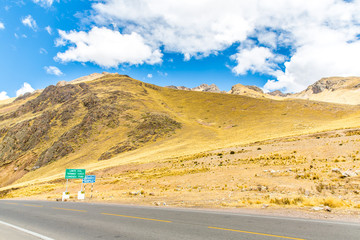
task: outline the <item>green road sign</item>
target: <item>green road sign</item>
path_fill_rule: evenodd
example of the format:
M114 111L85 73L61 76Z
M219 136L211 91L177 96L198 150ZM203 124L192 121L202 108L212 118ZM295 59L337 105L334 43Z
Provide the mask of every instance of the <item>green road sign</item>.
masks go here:
M85 178L85 169L66 169L65 178L66 179L81 179Z

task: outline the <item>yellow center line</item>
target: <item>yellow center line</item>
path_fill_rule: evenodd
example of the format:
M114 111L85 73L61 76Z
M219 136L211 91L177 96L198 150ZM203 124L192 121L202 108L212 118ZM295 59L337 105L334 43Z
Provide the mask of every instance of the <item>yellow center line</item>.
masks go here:
M24 206L37 207L42 207L44 206L38 205L24 204L23 203Z
M71 211L84 212L88 212L85 210L71 209L63 208L52 207L53 209L64 210Z
M148 218L138 217L132 216L122 215L116 214L104 213L100 213L104 215L116 216L130 218L138 219L147 220L162 222L171 223L172 221L163 220L155 219Z
M274 237L287 239L300 240L305 240L305 239L290 237L276 235L261 233L245 231L240 230L230 229L214 227L209 226L208 228L213 229L223 230L236 232L252 234L259 235Z

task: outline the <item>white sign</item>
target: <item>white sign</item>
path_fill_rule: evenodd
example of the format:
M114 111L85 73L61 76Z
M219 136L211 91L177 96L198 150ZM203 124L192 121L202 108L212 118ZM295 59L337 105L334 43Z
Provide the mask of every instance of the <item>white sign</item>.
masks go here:
M70 196L69 192L63 192L62 197L62 201L64 201L70 198Z
M85 198L85 192L81 191L78 191L78 199L80 200L84 200Z

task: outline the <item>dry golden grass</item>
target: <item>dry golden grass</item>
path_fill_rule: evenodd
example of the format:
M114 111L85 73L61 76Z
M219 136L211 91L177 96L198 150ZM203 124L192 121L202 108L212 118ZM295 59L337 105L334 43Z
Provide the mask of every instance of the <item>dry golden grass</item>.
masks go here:
M343 178L341 174L331 170L338 168L345 171L350 169L354 172L359 169L360 155L358 150L360 146L360 135L347 136L348 129L324 133L301 136L279 139L217 150L145 163L131 163L92 172L98 176L92 201L107 201L136 204L159 205L165 203L172 206L191 207L244 208L289 208L310 209L316 206L328 206L334 209L352 209L356 212L360 205L360 176L348 177ZM65 188L65 179L39 184L34 184L8 192L4 197L28 197L53 200L60 197ZM81 184L79 180L71 180L69 190L74 201ZM86 191L86 196L90 197L89 184Z
M138 120L145 112L165 113L183 125L174 135L165 136L138 149L120 154L106 161L98 161L99 156L115 144L124 140L130 128L127 124L114 129L97 126L97 133L90 138L82 140L81 146L74 146L77 150L63 158L38 169L27 173L13 184L0 190L4 191L13 188L19 188L7 193L6 197L35 196L52 199L59 197L64 189L64 173L66 168L86 168L87 172L97 174L98 178L96 185L97 193L93 196L98 200L112 200L146 204L161 201L178 206L230 206L234 207L272 205L277 206L314 206L321 204L336 207L355 207L360 205L356 193L349 194L350 203L345 199L338 200L337 196L354 191L358 180L354 179L355 185L345 184L348 179L342 179L330 172L332 167L340 167L347 169L357 165L360 156L354 151L358 146L358 135L341 132L320 134L320 140L316 137L301 137L301 135L339 129L359 127L360 108L356 106L339 105L298 100L290 100L280 101L233 95L173 90L147 84L125 77L120 77L112 75L88 82L100 97L109 91L120 90L134 94L137 98L128 102L133 107L129 112ZM50 141L34 152L38 155L45 148L51 145L54 138L64 130L56 126L50 133ZM80 108L68 128L80 122L85 112L85 108ZM33 117L30 113L17 119L7 120L5 124ZM70 192L76 192L81 184L72 182L70 186ZM143 191L144 194L133 195L128 192Z

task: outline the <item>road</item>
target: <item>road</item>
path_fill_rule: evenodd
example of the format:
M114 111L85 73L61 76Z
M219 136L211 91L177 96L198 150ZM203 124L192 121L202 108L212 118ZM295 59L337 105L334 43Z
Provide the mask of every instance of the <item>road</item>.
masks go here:
M57 239L129 239L133 240L140 239L164 239L168 240L205 239L267 240L288 239L299 240L303 239L326 240L360 240L360 224L354 223L314 220L282 217L229 213L200 210L166 208L162 207L145 207L110 204L101 204L70 202L30 201L14 200L0 200L0 239L44 239L48 240Z

